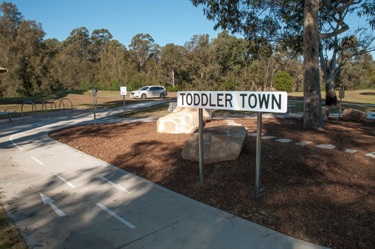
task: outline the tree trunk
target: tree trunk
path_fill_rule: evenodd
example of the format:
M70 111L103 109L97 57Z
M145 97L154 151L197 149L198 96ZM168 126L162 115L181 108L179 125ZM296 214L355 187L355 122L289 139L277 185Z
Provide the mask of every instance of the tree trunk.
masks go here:
M303 79L304 83L304 128L314 129L325 126L322 114L320 80L318 58L319 60L319 41L318 20L319 0L305 0L304 11L304 30L303 37L304 59Z
M321 67L322 71L323 71L325 83L326 83L325 87L326 97L325 95L326 102L326 106L338 105L337 104L337 98L336 93L334 89L334 80L335 76L339 70L340 69L336 67L336 61L337 51L336 47L333 51L333 53L330 62L329 60L324 58L323 52L321 49L319 54Z
M325 105L330 106L337 105L337 96L334 87L333 80L326 79L326 88Z
M174 70L171 71L172 81L172 87L175 88L175 74Z

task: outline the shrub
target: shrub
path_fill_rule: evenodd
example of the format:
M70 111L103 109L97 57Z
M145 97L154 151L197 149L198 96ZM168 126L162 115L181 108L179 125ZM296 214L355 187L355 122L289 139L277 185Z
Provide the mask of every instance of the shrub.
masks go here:
M176 92L181 90L181 87L179 85L175 85L175 87L171 86L173 85L170 85L166 86L167 91L170 92Z
M281 91L292 92L293 88L294 78L284 71L279 71L275 74L274 79L275 83L274 86L276 90Z
M130 91L136 90L142 87L142 84L138 82L134 81L131 81L127 86L127 90Z

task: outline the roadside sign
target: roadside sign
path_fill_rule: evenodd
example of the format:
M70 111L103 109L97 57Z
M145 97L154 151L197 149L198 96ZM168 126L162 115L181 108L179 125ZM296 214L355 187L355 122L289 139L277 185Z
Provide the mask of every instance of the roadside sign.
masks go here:
M125 97L127 94L127 87L120 87L120 92L123 97L123 100L124 112L124 114L126 110L125 107Z
M127 87L120 87L120 92L122 96L123 94L123 96L127 95Z
M345 90L339 90L339 98L341 99L345 98Z
M279 113L287 113L288 101L287 92L265 92L235 91L182 91L177 93L177 106L182 107L195 108L199 108L199 163L200 181L203 182L203 152L203 117L202 110L203 108L210 109L232 110L239 111L246 111L257 112L257 134L256 157L256 168L255 191L255 195L257 199L260 197L261 162L262 120L262 112Z
M279 113L287 113L287 92L271 92L229 91L180 91L177 96L177 105L180 107L187 107L213 109L230 110L243 111L262 112Z

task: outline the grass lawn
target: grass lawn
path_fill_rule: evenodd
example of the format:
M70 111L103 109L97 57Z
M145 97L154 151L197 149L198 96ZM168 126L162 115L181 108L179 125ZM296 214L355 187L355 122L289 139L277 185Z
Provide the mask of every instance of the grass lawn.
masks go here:
M0 249L26 249L27 247L23 240L21 238L17 230L9 220L4 210L0 204Z
M13 98L0 98L0 111L3 111L8 108L14 109L17 113L11 116L12 118L30 115L34 115L37 113L49 112L64 109L89 109L93 108L93 98L91 90L84 91L80 90L76 90L74 91L68 91L58 92L47 95L31 97ZM342 111L347 108L353 108L365 111L375 111L375 106L364 106L360 104L366 104L375 105L375 90L356 90L354 91L346 91L344 100L342 98ZM116 107L123 105L123 96L121 96L119 91L99 91L97 97L97 104L98 109ZM293 102L295 105L291 112L303 112L303 95L302 91L297 93L289 93L289 102ZM145 101L140 99L131 99L129 95L125 97L125 105L136 102ZM176 93L169 93L168 99L175 101L176 97ZM339 107L331 107L331 113L339 112ZM7 119L7 115L1 115L0 119ZM46 104L42 105L42 99ZM322 93L322 98L324 99L324 93ZM33 110L32 103L35 103Z
M53 111L72 109L76 110L89 109L93 108L93 96L91 90L83 91L77 90L75 91L69 91L59 92L47 95L31 97L13 98L0 98L0 111L4 111L6 109L11 109L16 111L16 114L12 114L12 118L43 113L47 113ZM99 91L97 95L97 109L118 107L123 105L123 96L121 96L119 91ZM145 101L141 99L132 99L128 94L125 98L125 104L127 105L136 102ZM7 119L7 115L1 115L0 119ZM176 94L171 92L172 98L176 96Z
M371 104L375 104L375 89L371 89L367 90L361 90L345 91L345 96L342 100L343 103L354 103ZM298 99L303 100L303 92L295 92L291 93L288 93L288 96L293 98L294 99ZM323 91L321 95L323 100L325 97L325 92L324 93ZM339 92L337 90L336 92L337 96L339 96Z

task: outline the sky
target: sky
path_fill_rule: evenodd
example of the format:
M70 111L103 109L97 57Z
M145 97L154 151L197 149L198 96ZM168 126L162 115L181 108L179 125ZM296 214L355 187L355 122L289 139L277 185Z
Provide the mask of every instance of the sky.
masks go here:
M214 31L214 22L208 20L204 15L201 7L194 7L190 0L12 0L7 0L15 4L26 20L34 20L42 24L43 29L46 34L45 39L52 38L56 38L60 41L65 40L70 34L72 30L82 27L86 27L90 33L96 29L108 29L112 35L113 39L117 40L128 48L132 38L139 33L149 34L153 38L155 43L163 47L168 43L172 43L176 45L183 45L191 40L194 35L209 34L211 39L216 38L218 33L222 30ZM359 18L353 13L348 20L349 27L357 27L362 25L364 18ZM373 58L375 58L375 52L371 52Z
M26 20L34 20L41 23L46 35L43 39L56 38L60 41L65 40L73 29L85 27L91 32L96 29L108 29L112 36L121 43L127 47L131 44L131 39L137 34L142 33L151 35L157 45L164 46L168 43L173 43L176 45L183 45L190 40L195 35L209 34L211 39L216 38L220 30L214 31L214 22L207 20L203 13L202 8L198 8L193 6L190 0L12 0L8 1L15 4Z

